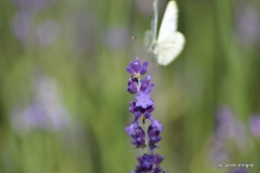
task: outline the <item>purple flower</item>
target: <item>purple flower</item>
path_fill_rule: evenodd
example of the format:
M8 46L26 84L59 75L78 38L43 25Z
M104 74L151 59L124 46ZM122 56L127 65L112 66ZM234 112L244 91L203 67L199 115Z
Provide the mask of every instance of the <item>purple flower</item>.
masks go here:
M145 141L145 134L143 130L138 124L139 123L134 122L133 123L129 125L126 129L127 133L132 137L132 144L136 146L136 148L144 148L146 146Z
M139 163L136 166L136 170L131 172L132 173L149 173L147 172L156 173L160 173L162 170L161 166L160 168L160 163L163 161L164 157L157 154L145 154L142 156L138 156L137 159Z
M149 146L152 152L153 150L153 149L157 147L155 144L159 142L161 140L161 136L158 135L160 135L160 131L156 128L151 125L148 127L148 134L149 142Z
M129 104L130 105L129 110L131 112L138 118L140 118L142 115L144 119L146 119L150 118L151 114L151 112L155 109L154 105L149 106L145 108L143 108L140 106L136 106L136 102L131 101Z
M146 61L144 61L142 65L139 58L136 58L134 62L130 62L129 66L126 69L126 71L132 75L139 77L137 76L143 75L145 74L147 70L148 62Z
M163 131L163 127L161 123L159 123L161 122L152 118L150 118L151 120L151 126L156 129L160 132L162 132Z
M141 81L141 84L140 91L142 91L146 93L151 93L149 92L153 89L151 88L155 85L152 83L150 83L151 77L150 75L148 76L144 79Z
M138 128L138 123L136 122L134 122L127 127L125 128L127 129L125 129L128 134L131 135L135 133L135 129Z
M250 118L249 123L250 130L254 137L259 138L260 138L260 116L258 115L254 115Z
M137 103L136 101L136 106L141 106L143 108L147 108L149 106L153 106L153 102L150 98L150 97L149 93L144 92L140 92L136 95Z

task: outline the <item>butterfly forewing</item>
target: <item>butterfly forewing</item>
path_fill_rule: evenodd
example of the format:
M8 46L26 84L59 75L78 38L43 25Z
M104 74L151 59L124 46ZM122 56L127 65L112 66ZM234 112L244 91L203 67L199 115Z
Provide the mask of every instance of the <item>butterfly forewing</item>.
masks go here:
M177 5L175 1L170 1L167 6L163 17L159 32L158 38L158 42L159 42L167 36L168 34L173 33L177 30L178 11Z

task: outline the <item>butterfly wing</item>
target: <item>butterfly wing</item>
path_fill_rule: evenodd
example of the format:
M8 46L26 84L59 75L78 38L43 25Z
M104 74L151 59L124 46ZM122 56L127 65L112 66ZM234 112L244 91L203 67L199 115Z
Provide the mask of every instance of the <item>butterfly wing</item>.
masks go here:
M153 62L156 62L157 60L156 55L154 53L154 47L155 47L153 34L151 30L149 30L145 32L144 39L144 44L147 50L148 50L147 52L149 57L151 57Z
M157 60L158 64L166 66L167 65L173 61L181 52L185 43L185 38L182 33L178 32L177 29L178 12L178 8L176 2L174 1L170 1L167 6L165 12L162 22L158 37L157 45L154 52L157 54Z
M154 53L155 54L157 55L157 61L159 65L163 65L165 66L171 63L181 52L184 46L185 42L185 38L182 33L178 32L173 32L175 33L168 34L155 48Z
M150 47L152 46L153 40L153 34L151 30L147 30L145 33L144 38L144 44L147 50L149 51Z
M169 2L166 8L162 21L160 28L160 30L158 36L158 42L159 42L164 39L170 34L175 32L177 29L178 12L178 8L176 2L174 1L169 1Z

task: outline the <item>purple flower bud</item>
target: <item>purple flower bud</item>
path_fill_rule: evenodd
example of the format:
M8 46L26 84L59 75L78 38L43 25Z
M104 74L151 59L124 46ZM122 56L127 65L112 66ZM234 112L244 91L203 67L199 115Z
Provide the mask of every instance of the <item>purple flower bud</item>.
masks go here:
M142 75L146 73L148 64L148 63L146 60L142 65L139 58L136 58L134 62L130 62L129 66L126 69L126 71L132 75L136 76L140 76L140 74Z
M131 135L135 133L134 129L135 131L135 128L138 128L138 123L134 122L127 127L125 128L127 129L125 129L128 134Z
M136 58L134 62L132 63L131 64L132 69L134 70L135 74L139 74L141 67L141 63L139 58Z
M141 85L140 90L147 93L151 93L149 92L153 89L151 88L155 85L152 83L150 83L151 77L151 76L147 76L146 78L141 81Z
M138 78L130 77L128 83L127 91L132 94L136 94L137 93L139 89L138 82Z
M155 144L159 142L161 140L161 136L158 135L160 135L160 131L156 128L151 125L148 127L148 135L149 141L149 145L152 151L155 147L156 148Z
M136 148L145 148L146 144L145 143L145 134L143 130L139 125L138 128L135 129L135 134L133 134L131 135L132 139L132 144L136 146Z
M140 74L143 75L147 72L147 68L149 63L146 61L144 61L142 65L140 70Z
M145 143L145 134L143 130L138 124L137 122L133 122L133 123L129 125L126 129L127 133L132 137L132 144L136 146L136 148L140 148L140 147L144 148L146 146Z
M159 165L159 167L156 167L153 171L153 173L159 173L163 170L162 169Z
M152 127L158 129L161 133L163 131L163 127L161 123L159 122L161 121L156 120L151 117L150 120L151 118L151 125Z
M163 162L164 156L161 156L157 154L154 156L156 156L154 162L154 163L156 166L160 164L161 164L162 160Z

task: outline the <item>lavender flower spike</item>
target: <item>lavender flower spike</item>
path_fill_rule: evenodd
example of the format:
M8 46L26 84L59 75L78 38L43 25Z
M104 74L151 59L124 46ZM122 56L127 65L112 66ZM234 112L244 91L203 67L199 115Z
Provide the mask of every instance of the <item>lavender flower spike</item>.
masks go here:
M136 58L134 62L130 62L129 66L126 68L127 72L131 74L131 76L128 81L127 87L127 91L132 94L136 94L136 101L130 101L129 106L130 104L129 111L134 114L134 121L125 129L126 131L132 139L132 144L137 148L144 148L148 145L149 153L137 157L138 163L135 170L131 171L131 173L167 173L160 168L160 163L163 161L164 157L154 153L154 150L158 147L157 143L161 141L162 137L161 138L160 134L163 130L162 124L157 120L153 118L152 113L155 108L154 102L150 97L150 93L154 85L154 84L150 82L152 78L150 75L141 80L139 75L143 75L147 72L148 62L141 63L140 59ZM145 125L145 120L149 120L150 124L146 130L146 134L144 129L139 125L139 118Z

